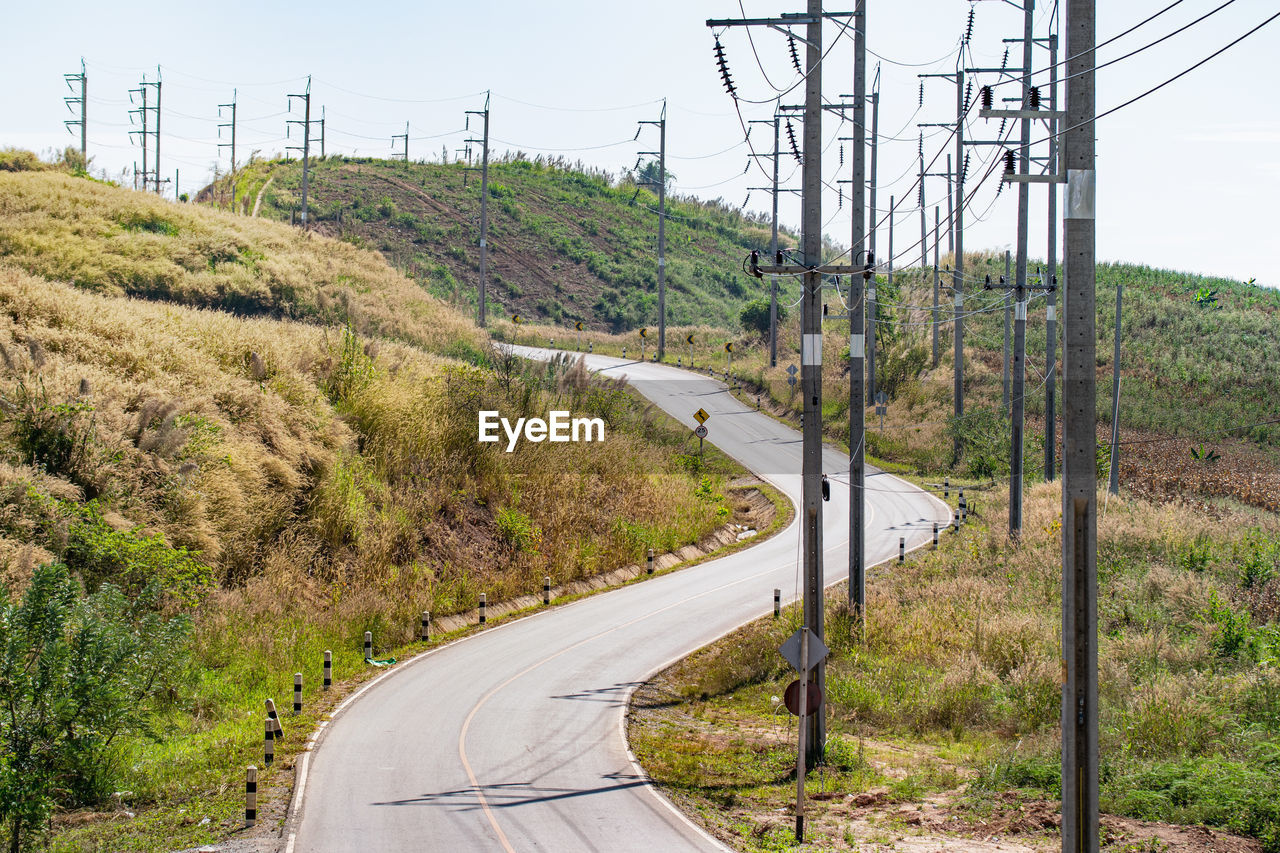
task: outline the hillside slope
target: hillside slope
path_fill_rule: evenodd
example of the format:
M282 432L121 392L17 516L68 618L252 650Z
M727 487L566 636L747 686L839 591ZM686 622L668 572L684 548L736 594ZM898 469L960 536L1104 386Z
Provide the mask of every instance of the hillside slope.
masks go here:
M180 662L134 704L135 721L89 762L70 744L57 769L58 785L21 817L59 807L101 806L117 790L130 790L129 810L147 809L148 820L114 820L68 838L63 849L169 849L214 841L237 806L231 776L260 758L264 698L287 696L294 671L307 672L308 704L318 697L320 651L331 648L339 679L364 670L359 638L373 630L380 652L414 640L421 611L441 616L471 609L483 591L495 602L541 587L544 575L562 583L697 541L724 522L723 473L679 453L689 438L653 419L618 383L592 379L568 363L530 366L492 351L487 336L369 251L269 222L174 203L47 170L0 174L0 578L0 607L10 607L58 562L85 593L118 584L127 596L107 614L137 628L141 610L191 619L190 643L169 643ZM603 418L603 442L528 446L515 453L475 442L478 409L529 417L556 408ZM8 756L22 731L0 713L0 746ZM209 826L188 820L187 810L215 817ZM46 790L32 782L21 796L40 799Z
M491 163L489 190L489 311L566 323L581 320L593 328L622 331L656 323L657 198L651 190L561 161L515 157ZM309 188L310 218L317 231L378 250L438 296L474 312L478 276L480 176L459 163L443 165L332 157L312 160ZM761 294L760 284L741 273L741 261L749 250L770 244L769 223L750 219L724 204L668 196L666 273L668 322L736 326L741 305ZM237 201L251 210L261 194L260 216L289 222L300 205L301 169L299 162L265 161L250 164L235 175ZM199 200L225 202L230 196L228 179L200 193Z

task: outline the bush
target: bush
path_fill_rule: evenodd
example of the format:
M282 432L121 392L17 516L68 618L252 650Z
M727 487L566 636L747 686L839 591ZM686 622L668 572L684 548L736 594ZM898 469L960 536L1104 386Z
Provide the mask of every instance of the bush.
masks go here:
M42 379L38 378L33 386L20 379L12 399L0 401L0 407L11 420L13 441L24 460L53 474L82 482L90 459L95 433L92 407L88 402L75 399L60 403L53 403Z
M69 567L80 575L88 589L95 590L110 582L121 586L130 596L140 600L145 598L149 589L170 595L189 606L197 603L212 584L212 571L185 548L169 546L161 533L146 537L139 527L119 532L105 522L95 501L86 505L73 507L73 518L68 530L68 542L63 557Z
M770 300L766 298L759 298L748 303L742 308L739 317L742 328L747 331L754 331L764 334L768 333L770 326ZM780 325L786 320L787 314L785 306L779 304L777 308L777 321Z
M76 806L101 801L116 787L122 773L113 749L119 736L143 730L160 696L173 687L173 673L182 671L190 625L184 618L164 620L153 610L155 590L136 602L128 602L117 588L108 585L82 600L65 566L54 564L38 568L20 604L5 595L0 603L0 738L0 817L10 829L11 849L18 850L45 824L55 805Z

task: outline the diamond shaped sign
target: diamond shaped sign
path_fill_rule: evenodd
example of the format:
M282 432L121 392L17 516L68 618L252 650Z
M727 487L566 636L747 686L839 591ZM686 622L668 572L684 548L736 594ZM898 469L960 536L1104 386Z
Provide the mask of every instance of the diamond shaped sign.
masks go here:
M693 416L698 422L699 424L703 424L709 419L710 415L701 407Z
M780 653L798 672L801 667L801 643L802 631L798 630L780 646ZM814 668L828 656L829 650L821 640L811 632L809 632L809 668Z

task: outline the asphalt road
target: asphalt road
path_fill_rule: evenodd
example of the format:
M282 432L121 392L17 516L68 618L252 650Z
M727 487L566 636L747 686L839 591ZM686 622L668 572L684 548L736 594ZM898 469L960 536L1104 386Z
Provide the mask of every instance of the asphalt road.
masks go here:
M629 694L649 676L693 650L770 611L775 586L790 600L799 595L797 523L767 541L729 556L494 627L405 663L343 707L300 763L295 816L286 828L287 850L326 853L341 851L704 851L725 849L684 818L646 780L627 752L623 722ZM646 397L692 429L697 408L710 412L709 440L800 503L800 434L735 400L720 381L665 366L590 355L587 365L608 375L626 375ZM951 514L941 502L890 474L867 473L868 564L896 558L900 535L910 547L929 540L933 522L948 523ZM831 584L847 577L848 456L828 448L822 464L833 480L831 500L824 507L825 581ZM522 354L543 358L545 351L518 349Z

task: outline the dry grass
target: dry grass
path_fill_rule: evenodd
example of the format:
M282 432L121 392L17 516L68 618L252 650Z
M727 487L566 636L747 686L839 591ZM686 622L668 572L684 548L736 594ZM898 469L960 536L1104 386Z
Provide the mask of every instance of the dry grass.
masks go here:
M325 324L350 324L360 332L409 342L434 352L472 355L481 346L482 336L466 320L389 267L380 256L344 243L267 222L208 209L171 204L146 193L127 192L111 186L52 172L4 172L0 174L0 255L34 275L108 295L128 295L225 310L237 314L293 318Z

